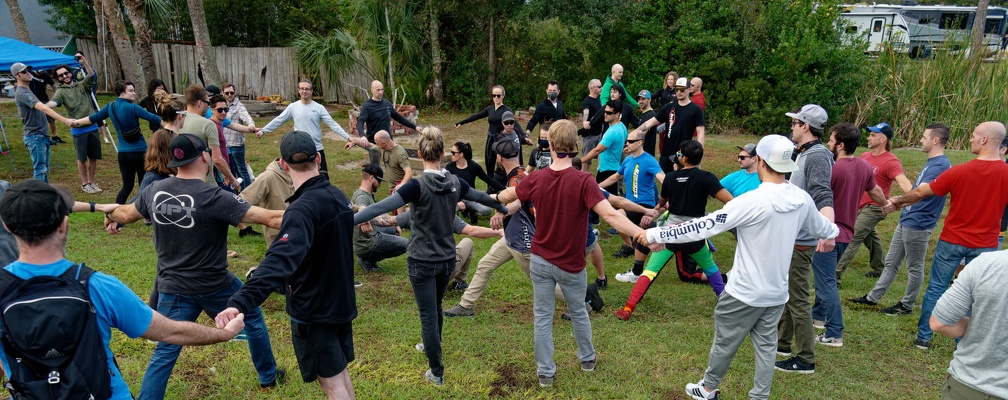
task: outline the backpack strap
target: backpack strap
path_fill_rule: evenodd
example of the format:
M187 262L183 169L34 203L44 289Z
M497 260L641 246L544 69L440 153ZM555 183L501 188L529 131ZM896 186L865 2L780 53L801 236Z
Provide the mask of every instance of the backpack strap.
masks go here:
M14 285L24 281L24 280L18 277L9 271L5 268L0 268L0 296L7 292L10 287Z
M61 276L62 277L75 280L83 286L87 295L87 300L91 303L89 285L89 280L95 271L87 266L82 262L67 269ZM0 291L0 295L4 292Z

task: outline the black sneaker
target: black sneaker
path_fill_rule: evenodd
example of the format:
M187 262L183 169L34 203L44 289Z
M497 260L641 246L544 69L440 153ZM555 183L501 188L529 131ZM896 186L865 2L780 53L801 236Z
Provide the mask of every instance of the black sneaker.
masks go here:
M262 233L255 231L251 226L247 226L246 228L239 231L239 237L244 237L248 236L259 237L263 236Z
M604 306L604 302L599 292L597 284L592 284L587 286L585 302L590 306L592 312L599 312L602 308Z
M381 267L377 264L369 261L361 257L357 256L356 260L363 271L369 273L373 272L377 272L381 270Z
M908 315L913 312L912 308L907 308L901 303L897 303L890 307L884 308L880 311L884 314L891 316Z
M877 302L872 301L868 299L866 295L856 298L850 298L846 299L848 302L858 304L870 306L877 306Z
M262 390L267 390L275 388L279 384L284 382L287 374L287 371L284 369L277 369L276 372L275 377L273 381L268 383L261 383L260 386Z
M815 370L815 364L802 362L797 356L785 360L776 362L775 365L775 369L784 372L791 372L805 374L812 374Z
M597 278L595 281L595 284L599 290L606 290L608 285L607 279L601 279Z
M881 275L881 273L872 271L869 271L864 274L865 277L874 278L879 278Z
M463 292L467 289L469 285L464 281L454 281L451 286L451 290L457 292Z
M918 338L913 341L913 345L917 348L923 350L928 350L930 346L930 345L929 341L925 341L921 339Z
M618 251L612 254L613 257L618 258L626 258L634 255L634 251L633 248L629 247L630 246L623 245Z

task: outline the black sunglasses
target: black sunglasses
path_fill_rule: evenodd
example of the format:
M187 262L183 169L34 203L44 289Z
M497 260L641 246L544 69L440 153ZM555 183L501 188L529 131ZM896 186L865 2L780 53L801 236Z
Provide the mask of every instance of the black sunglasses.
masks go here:
M571 152L567 153L557 153L558 158L564 158L569 157L573 158L579 153L577 152Z
M749 155L751 156L745 156L739 155L738 158L738 160L742 160L753 157L753 156Z
M492 94L492 97L495 98L501 98L505 95L501 94Z
M224 91L226 92L222 92L226 95L233 95L236 93L233 91Z
M461 154L461 152L451 151L450 150L450 154L455 155Z
M215 110L218 112L225 113L229 111L229 109L228 107L225 107L221 108L216 108Z
M627 144L633 144L641 141L644 139L638 139L634 140L628 139L626 141Z
M607 110L603 112L607 115L614 115L618 113L614 111L609 111Z
M505 121L504 120L503 125L514 125L515 123L515 121Z

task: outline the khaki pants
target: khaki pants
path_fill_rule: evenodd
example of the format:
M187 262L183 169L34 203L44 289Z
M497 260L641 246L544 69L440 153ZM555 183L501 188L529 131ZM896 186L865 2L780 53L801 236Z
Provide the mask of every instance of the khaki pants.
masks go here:
M941 396L941 400L1005 400L1002 398L987 394L964 384L960 382L950 375L948 375L943 385Z
M487 281L495 270L509 261L514 259L528 277L531 253L521 253L509 247L504 239L500 239L495 242L484 256L479 261L475 272L469 286L462 296L459 304L468 309L472 309L475 303L482 295L485 289Z

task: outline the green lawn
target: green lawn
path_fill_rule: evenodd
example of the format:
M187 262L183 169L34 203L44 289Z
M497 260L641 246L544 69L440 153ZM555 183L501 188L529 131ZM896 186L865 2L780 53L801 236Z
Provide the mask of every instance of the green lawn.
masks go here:
M602 313L593 315L594 342L600 358L598 370L585 374L579 370L569 323L556 316L554 330L558 371L555 385L547 390L538 388L533 357L531 286L514 263L498 270L476 308L475 318L446 319L443 334L446 385L439 389L425 382L422 375L427 368L425 356L413 348L420 339L419 320L407 277L404 257L383 262L384 272L356 275L365 285L358 293L359 315L354 324L356 360L348 367L357 393L361 398L684 398L683 385L702 378L713 333L713 308L716 300L709 287L681 283L672 271L660 276L629 322L618 320L612 312L625 302L632 285L614 281L615 274L627 270L633 262L609 256L620 247L620 238L602 235L610 288L602 293L607 304ZM930 351L919 351L912 346L918 316L888 317L870 308L845 306L845 346L841 348L817 347L817 372L811 376L776 373L772 397L790 399L936 398L954 347L952 339L936 334ZM168 387L168 399L231 398L321 398L317 384L302 384L298 378L283 297L274 295L263 305L279 365L291 371L290 380L271 393L260 393L244 342L184 349ZM72 214L67 259L85 262L93 268L117 276L145 300L153 283L155 259L150 227L135 223L118 236L108 236L101 227L101 214ZM104 144L97 182L105 191L94 196L80 191L71 143L53 147L51 182L66 185L80 201L112 202L121 184L113 148ZM20 139L21 127L14 104L5 101L0 108L17 171L13 171L7 155L0 156L0 178L15 181L31 177L30 161ZM127 381L136 393L155 344L115 334L112 345ZM332 182L349 194L359 185L359 167L367 157L360 149L343 152L341 140L326 143ZM737 168L735 146L758 140L749 136L721 136L716 132L708 137L705 167L721 177ZM751 345L746 341L740 349L721 387L723 399L744 399L752 381L753 361ZM465 114L420 115L420 123L446 127L447 141L470 141L477 152L473 159L482 160L485 122L472 123L457 130L452 125ZM266 243L260 238L239 238L236 229L229 231L229 247L241 255L232 261L231 270L240 275L263 258ZM278 155L279 140L293 125L287 124L281 130L247 142L247 158L257 172ZM862 251L845 277L840 297L856 297L867 293L876 280L864 277L868 252ZM715 260L724 271L731 268L735 241L731 235L715 237ZM911 180L915 179L926 158L917 148L896 150ZM906 284L905 268L881 304L889 306L901 296ZM898 218L892 216L881 222L880 233L887 245ZM478 238L472 269L493 242ZM956 151L949 154L955 165L972 158L968 152ZM446 309L457 303L460 294L448 293L443 303ZM70 141L68 127L59 127L60 137ZM346 125L345 109L341 109L336 121ZM414 137L401 139L408 147ZM720 208L713 199L707 208ZM202 316L200 322L208 325L212 321ZM256 121L262 127L268 118Z

